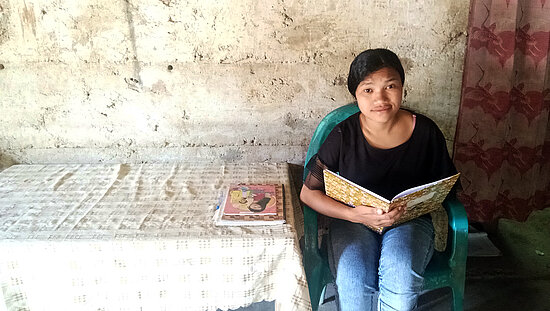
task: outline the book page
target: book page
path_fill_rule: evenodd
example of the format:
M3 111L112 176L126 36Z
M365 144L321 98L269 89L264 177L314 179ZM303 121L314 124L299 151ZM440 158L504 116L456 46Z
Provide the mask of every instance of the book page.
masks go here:
M395 196L392 200L392 201L398 198L403 197L411 193L416 192L434 185L439 183L443 183L445 181L458 177L459 174L454 174L456 175L451 176L426 184L414 187L403 191Z
M406 210L399 222L408 220L433 211L441 207L441 204L459 177L459 173L450 177L431 183L419 187L415 187L416 191L412 192L410 191L406 191L407 194L398 197L392 200L391 207L390 209L399 206L405 206Z

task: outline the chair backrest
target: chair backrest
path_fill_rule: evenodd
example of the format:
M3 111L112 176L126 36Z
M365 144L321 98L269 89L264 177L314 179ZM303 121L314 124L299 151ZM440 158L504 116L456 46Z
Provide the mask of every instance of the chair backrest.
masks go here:
M307 164L312 157L316 154L328 135L336 125L343 121L355 113L359 112L359 107L358 109L357 103L350 103L350 104L340 107L332 111L324 117L316 129L312 137L306 156L305 164ZM309 172L306 167L304 170L303 181L306 177Z

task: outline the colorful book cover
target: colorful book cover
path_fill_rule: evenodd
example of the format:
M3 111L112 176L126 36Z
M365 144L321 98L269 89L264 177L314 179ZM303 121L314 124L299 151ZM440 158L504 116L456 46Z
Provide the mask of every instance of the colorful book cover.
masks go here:
M233 185L229 188L223 211L224 215L242 215L253 214L276 215L277 211L276 206L277 202L276 193L276 185Z
M226 192L224 202L220 207L215 216L215 225L225 225L272 225L285 223L284 212L284 193L282 184L239 184L230 186Z
M399 206L405 206L405 212L401 217L396 224L402 223L435 210L440 207L449 192L458 179L459 173L449 177L433 182L408 189L396 195L392 200L388 200L377 194L364 188L329 170L323 170L326 195L350 206L364 205L380 208L387 212ZM370 227L376 232L381 233L384 227Z

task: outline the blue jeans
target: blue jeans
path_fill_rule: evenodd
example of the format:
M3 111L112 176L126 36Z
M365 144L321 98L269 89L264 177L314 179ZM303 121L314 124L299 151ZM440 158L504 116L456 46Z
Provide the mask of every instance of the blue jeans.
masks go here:
M336 219L331 224L329 234L329 258L333 272L336 276L336 284L339 310L343 311L362 310L376 310L376 304L379 311L394 310L404 311L414 309L419 295L423 287L423 275L426 267L433 253L434 228L430 217L424 216L385 230L382 235L372 231L363 225Z

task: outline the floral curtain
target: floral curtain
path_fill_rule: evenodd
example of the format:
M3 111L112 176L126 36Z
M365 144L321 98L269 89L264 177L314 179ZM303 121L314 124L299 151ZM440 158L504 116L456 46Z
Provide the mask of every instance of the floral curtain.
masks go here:
M460 173L463 189L459 195L466 208L470 221L488 223L500 218L507 218L522 221L534 210L550 207L550 127L549 118L550 96L550 70L549 53L550 31L550 0L471 0L468 37L461 100L454 149L454 161Z

